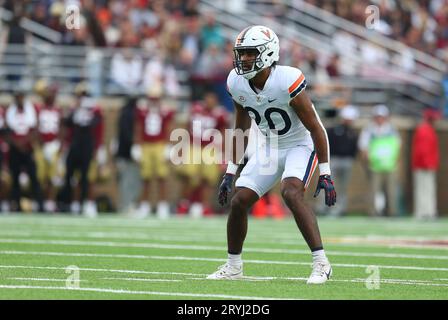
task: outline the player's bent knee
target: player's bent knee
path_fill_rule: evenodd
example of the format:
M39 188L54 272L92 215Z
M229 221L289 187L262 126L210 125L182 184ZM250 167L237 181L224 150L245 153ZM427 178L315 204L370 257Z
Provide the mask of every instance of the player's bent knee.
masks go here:
M281 192L282 197L286 202L295 201L303 201L304 197L303 186L303 182L301 185L296 183L285 183L282 185Z
M247 204L243 197L237 194L231 200L231 208L232 212L242 212L247 210L248 209Z

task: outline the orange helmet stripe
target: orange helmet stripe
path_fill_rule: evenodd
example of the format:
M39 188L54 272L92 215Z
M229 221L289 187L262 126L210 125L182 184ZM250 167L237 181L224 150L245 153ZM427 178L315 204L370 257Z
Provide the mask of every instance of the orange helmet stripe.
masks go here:
M245 35L247 32L251 27L252 26L250 26L246 28L242 31L240 33L237 37L236 44L241 44L241 43L244 39Z

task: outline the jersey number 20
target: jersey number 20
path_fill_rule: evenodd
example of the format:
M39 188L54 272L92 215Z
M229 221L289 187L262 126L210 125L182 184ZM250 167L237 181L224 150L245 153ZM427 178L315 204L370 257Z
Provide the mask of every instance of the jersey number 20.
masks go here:
M287 133L291 127L292 122L288 115L288 114L285 110L278 108L273 107L265 110L264 115L264 117L266 120L270 129L272 130L276 130L278 135L282 135ZM273 112L279 114L282 118L285 124L284 128L280 130L276 127L272 117ZM245 107L246 110L254 114L256 124L259 125L261 122L261 116L257 110L251 107Z

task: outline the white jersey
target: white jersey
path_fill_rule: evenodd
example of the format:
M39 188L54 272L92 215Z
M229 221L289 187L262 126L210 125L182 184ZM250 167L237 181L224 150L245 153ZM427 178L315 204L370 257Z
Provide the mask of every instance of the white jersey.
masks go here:
M237 74L234 69L230 72L227 81L227 90L235 102L243 106L250 116L255 121L263 135L267 137L267 141L269 145L280 149L291 148L304 142L309 143L311 139L310 133L304 126L293 109L289 104L291 100L303 90L306 88L306 81L304 75L299 69L287 66L282 66L278 65L273 67L263 89L261 91L252 86L249 81L242 76Z
M25 100L22 112L20 112L15 104L11 104L8 108L6 112L6 118L5 116L7 126L13 131L15 135L24 136L28 134L30 130L37 126L37 114L35 108L29 101Z

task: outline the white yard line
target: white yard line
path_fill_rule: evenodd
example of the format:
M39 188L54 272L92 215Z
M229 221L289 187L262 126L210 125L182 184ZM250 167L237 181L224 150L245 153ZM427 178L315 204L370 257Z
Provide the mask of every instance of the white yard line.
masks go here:
M177 226L197 226L197 220L193 220L187 216L173 216L166 220L160 220L154 217L142 220L127 218L129 217L111 216L102 216L97 219L90 220L79 217L66 216L62 215L54 216L26 216L16 214L0 216L3 224L15 224L19 225L28 224L35 226L39 224L43 226L53 225L57 226L86 227L118 226L142 227ZM413 219L403 219L383 218L371 219L364 217L351 217L349 221L351 226L365 228L367 223L370 226L381 226L387 230L392 231L402 231L406 230L413 231L439 231L443 232L446 228L445 219L433 222L420 221ZM293 217L288 217L283 221L273 221L269 219L261 221L251 220L257 223L257 227L261 229L271 230L276 230L285 226L288 227L290 223L294 225ZM225 217L214 217L199 220L202 226L213 227L223 227L226 222ZM319 217L320 224L331 224L335 230L345 230L346 226L344 222L344 218L338 219L334 219ZM383 224L387 222L385 226Z
M210 281L205 278L206 274L179 273L173 272L145 272L133 270L120 270L98 269L80 268L80 270L98 271L119 272L160 274L173 276L174 275L179 275L186 276L186 278L181 280L177 279L160 279L150 278L108 277L100 278L98 279L111 280L119 280L143 282L180 282L184 280L193 280ZM441 284L426 280L404 279L379 279L380 283L389 284L419 285L424 286L448 286L448 284ZM243 278L235 281L248 281L252 282L263 281L281 280L300 281L306 281L309 279L305 277L277 277L255 276L244 276ZM8 278L6 279L39 281L61 281L65 283L66 279L36 278ZM367 281L361 278L349 279L343 279L333 278L329 281L336 282L343 282L364 283ZM30 266L31 269L63 269L65 268L49 267L40 267ZM0 266L1 267L10 267L27 268L26 266ZM433 279L436 280L448 280L448 279ZM86 282L89 280L78 280Z
M146 274L150 275L159 274L157 275L164 274L176 275L191 276L205 276L205 274L188 273L174 272L168 272L170 273L164 272L152 271L136 270L114 269L92 268L84 268L80 267L79 269L80 271L99 272L123 273L136 274ZM48 270L66 270L66 267L61 267L39 266L35 266L13 265L0 265L0 268L7 269L25 269Z
M147 255L108 254L80 253L54 252L39 252L17 251L0 251L0 254L23 255L38 255L61 256L93 257L114 258L146 259L159 260L193 261L223 262L227 259L217 258L189 257L187 256L169 256ZM376 264L374 265L384 269L411 270L442 271L448 271L448 268L431 267L405 266ZM288 261L266 260L261 260L245 259L244 262L247 263L277 265L299 265L310 266L312 262ZM336 267L355 268L367 268L372 264L352 264L332 263L332 266Z
M25 230L12 230L8 229L4 230L0 229L0 236L49 236L72 237L81 238L79 237L94 238L141 239L151 240L158 239L175 240L176 238L183 239L180 241L192 241L205 240L215 242L221 242L226 240L223 234L223 239L217 240L216 232L206 236L200 235L199 239L197 234L192 235L193 231L177 230L172 234L168 233L166 229L162 228L159 230L153 230L146 232L137 232L133 231L132 233L127 232L105 231L86 231L76 230L78 231L56 229L54 230L44 229L40 230L25 228ZM412 237L406 236L393 236L375 235L369 234L364 236L344 234L342 237L330 236L326 238L327 241L356 242L356 241L379 240L423 241L427 240L438 241L448 241L448 237L438 237L416 236ZM290 235L269 235L254 232L249 234L249 240L252 238L263 240L278 241L285 241L289 242L293 241L293 244L299 244L301 240L298 231ZM268 235L271 238L266 239ZM177 236L181 233L181 237Z
M426 281L410 280L409 281L398 279L379 279L378 281L383 284L391 284L408 285L425 286L448 287L448 284L443 284ZM243 281L256 282L265 281L280 280L303 281L307 281L309 278L299 277L243 277L242 279L238 279L233 281ZM328 281L335 282L343 282L362 283L366 283L366 279L336 279L332 278ZM192 280L207 281L207 279L195 277L188 277L187 280Z
M101 238L119 238L139 240L182 241L200 241L217 243L221 243L225 241L225 230L206 231L202 230L192 230L186 226L183 230L178 228L168 229L165 227L159 227L150 230L150 234L148 237L148 232L137 232L133 231L127 232L104 231L95 230L97 226L90 226L82 227L84 232L74 231L72 227L67 226L67 230L63 230L59 227L52 230L47 226L43 229L36 230L36 226L33 226L33 232L28 231L31 227L24 228L26 230L17 230L23 226L18 225L12 231L10 225L8 229L2 230L0 224L0 236L47 236L74 237L79 238L84 237ZM343 236L331 236L322 238L325 243L346 246L366 247L367 246L379 246L393 248L437 249L448 250L448 238L440 236L426 237L420 235L416 236L404 235L406 236L390 236L370 234L365 236L344 234ZM297 230L289 233L283 231L281 232L254 230L248 237L248 242L255 241L258 243L273 243L281 245L292 245L296 246L304 243ZM428 240L437 241L445 241L445 244L431 243L424 243ZM86 227L92 227L93 231L85 231ZM124 226L119 228L123 230ZM223 235L217 237L217 234ZM194 237L190 236L194 233Z
M185 229L198 228L197 220L193 220L188 217L173 217L167 220L159 220L155 218L140 220L116 217L102 217L98 219L88 220L82 218L58 216L56 217L44 216L40 217L7 216L1 217L3 225L31 226L34 227L38 226L47 227L51 226L76 228L95 227L101 228L103 227L156 228L163 228L169 230L175 230L179 227L189 227ZM370 226L380 226L386 230L393 232L410 231L420 232L429 231L444 232L446 225L442 223L426 223L413 220L404 221L389 219L377 220L367 219L349 220L350 225L354 227L365 227L368 222ZM274 221L256 221L257 227L261 232L270 231L286 231L286 237L289 237L289 231L285 230L284 227L289 227L289 224L294 225L292 218L288 218L288 220L280 222ZM216 217L211 219L201 219L201 226L205 226L210 232L210 229L223 230L226 222L224 218ZM343 218L340 221L320 218L324 225L331 222L335 232L339 230L344 231L346 227L343 223ZM297 232L292 229L290 231L293 238ZM387 221L388 225L382 225ZM198 231L202 232L201 227Z
M179 244L124 242L98 241L61 240L31 239L0 239L0 243L24 243L36 245L39 244L62 245L100 246L113 247L131 247L175 250L191 250L214 251L219 251L221 252L226 250L225 246L184 245ZM423 259L442 260L448 260L448 255L433 255L411 254L385 253L340 251L327 250L328 256L376 257L381 258ZM289 249L267 248L249 248L244 249L245 252L276 254L287 254L308 255L310 254L309 250Z
M205 294L182 292L169 292L147 291L142 291L120 290L116 289L96 288L84 288L82 287L78 288L62 287L40 286L12 285L0 285L0 289L30 289L51 290L74 291L83 291L105 293L127 294L140 295L149 295L166 296L185 297L208 298L228 299L255 300L284 300L285 298L268 297L246 296L233 295L217 294Z
M185 280L177 279L144 278L115 277L105 277L103 278L97 278L103 280L122 280L126 281L149 282L181 282ZM301 277L274 277L252 276L245 276L237 281L263 281L282 280L305 281L309 278ZM433 282L425 280L414 280L392 279L382 279L379 281L386 283L394 283L417 284L437 284ZM34 281L63 282L67 282L67 279L47 278L36 278L14 277L9 277L5 279L13 280ZM365 282L365 279L361 279L331 279L332 281L347 282ZM208 281L205 276L207 275L203 273L202 277L189 277L184 279L190 280L204 280ZM170 272L164 272L164 274L172 276L174 274ZM89 280L84 280L80 279L79 281L87 282ZM442 284L442 286L448 286L448 284ZM443 279L437 279L440 280L445 280Z
M146 278L126 278L114 277L111 277L107 278L101 278L99 279L108 280L118 280L133 281L152 282L180 282L183 280L175 279L164 279Z
M14 277L10 277L6 279L16 280L33 281L48 281L61 282L65 282L68 280L66 279L45 278L28 278ZM85 282L89 280L75 280L77 281L81 281Z

